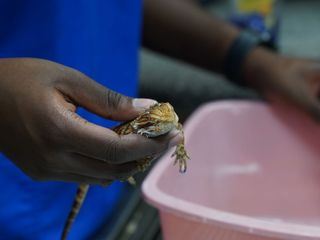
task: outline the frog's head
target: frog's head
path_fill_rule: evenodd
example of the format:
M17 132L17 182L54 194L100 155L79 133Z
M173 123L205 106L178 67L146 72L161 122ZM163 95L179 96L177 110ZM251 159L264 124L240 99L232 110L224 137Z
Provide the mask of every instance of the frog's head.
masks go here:
M136 131L136 133L144 135L148 137L156 137L167 133L178 126L179 119L172 106L170 103L157 103L152 106L138 117L137 119L133 121L132 126Z

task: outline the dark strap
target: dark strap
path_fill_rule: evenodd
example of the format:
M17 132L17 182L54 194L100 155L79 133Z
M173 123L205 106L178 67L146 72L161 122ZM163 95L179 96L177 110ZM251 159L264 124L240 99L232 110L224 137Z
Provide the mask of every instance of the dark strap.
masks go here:
M245 58L251 50L261 43L260 38L254 34L247 31L242 31L234 41L231 46L226 56L225 63L224 68L225 66L224 72L226 77L233 82L244 87L245 83L242 76L242 71L243 63Z

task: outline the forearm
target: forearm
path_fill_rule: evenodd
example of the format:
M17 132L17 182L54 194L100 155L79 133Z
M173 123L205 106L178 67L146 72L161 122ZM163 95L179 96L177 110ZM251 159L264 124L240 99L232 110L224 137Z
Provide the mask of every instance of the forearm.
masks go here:
M145 4L144 11L143 40L144 46L167 55L177 58L197 66L211 71L222 72L225 56L231 44L237 36L239 31L236 28L220 19L207 13L199 6L188 1L182 0L144 0Z
M239 33L238 29L225 21L209 14L203 9L191 1L181 0L144 0L145 4L144 13L143 44L148 48L208 70L223 73L226 56L231 45ZM261 76L265 74L265 78L268 78L273 69L278 67L279 56L264 48L257 47L249 53L243 61L241 66L242 76L249 86L260 88L261 82L257 79L262 79Z

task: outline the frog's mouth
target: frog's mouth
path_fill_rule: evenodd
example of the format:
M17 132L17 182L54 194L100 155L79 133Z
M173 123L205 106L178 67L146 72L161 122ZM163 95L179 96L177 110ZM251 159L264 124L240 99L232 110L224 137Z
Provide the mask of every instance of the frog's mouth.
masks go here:
M169 132L175 128L176 127L174 123L158 122L160 123L158 123L154 125L148 125L138 129L136 133L140 134L147 137L157 137L165 134Z

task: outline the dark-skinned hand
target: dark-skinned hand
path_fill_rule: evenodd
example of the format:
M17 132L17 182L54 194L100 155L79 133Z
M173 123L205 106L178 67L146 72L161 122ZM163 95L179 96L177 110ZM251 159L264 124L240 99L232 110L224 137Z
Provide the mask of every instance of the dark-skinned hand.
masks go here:
M46 60L24 58L0 59L0 150L14 162L24 173L37 180L56 180L95 184L107 183L116 179L124 179L136 173L138 169L136 161L146 156L162 154L169 146L177 145L183 137L175 131L156 139L151 139L135 134L120 136L111 130L91 123L76 114L77 106L81 106L107 119L122 121L133 120L139 113L156 102L149 99L133 99L119 94L104 87L78 71Z
M272 102L277 102L281 103L286 102L312 116L316 121L320 121L320 103L319 99L320 91L320 62L312 60L295 58L278 55L262 48L257 48L250 53L245 63L244 71L246 78L248 84L256 89L269 100Z

